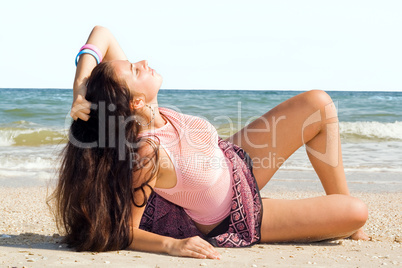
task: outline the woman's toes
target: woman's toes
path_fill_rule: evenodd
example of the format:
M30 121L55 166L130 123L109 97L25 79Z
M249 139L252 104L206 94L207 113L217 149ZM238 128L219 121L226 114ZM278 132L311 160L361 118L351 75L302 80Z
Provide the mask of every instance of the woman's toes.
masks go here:
M361 229L360 229L349 237L354 240L361 240L366 241L370 240L370 237Z

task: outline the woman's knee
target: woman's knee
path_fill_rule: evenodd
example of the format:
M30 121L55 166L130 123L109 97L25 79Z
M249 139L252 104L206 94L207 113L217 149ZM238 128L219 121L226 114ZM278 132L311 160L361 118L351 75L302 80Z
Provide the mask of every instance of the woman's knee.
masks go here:
M329 105L331 105L333 102L329 94L322 90L311 90L306 92L305 93L305 98L308 104L317 109L322 109Z
M306 106L310 108L312 117L316 118L318 112L319 120L322 124L337 122L338 120L336 107L331 98L325 91L319 90L312 90L304 93L303 98Z
M349 202L348 213L348 217L351 224L352 225L357 229L361 228L366 222L368 218L368 209L365 203L359 199L351 197L351 199Z

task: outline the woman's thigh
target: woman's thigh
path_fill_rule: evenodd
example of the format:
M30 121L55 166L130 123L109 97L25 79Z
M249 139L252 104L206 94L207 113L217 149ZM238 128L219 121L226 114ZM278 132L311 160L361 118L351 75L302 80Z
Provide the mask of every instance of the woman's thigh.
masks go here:
M292 154L305 143L313 138L319 132L322 125L322 120L316 121L317 117L324 119L329 118L325 114L329 109L324 107L332 107L333 103L330 97L323 91L314 90L297 95L280 104L257 119L229 138L229 141L243 148L249 155L253 162L253 171L260 189L262 189L288 157Z
M334 238L348 237L361 227L367 219L367 207L359 199L344 195L329 195L325 196L296 200L287 200L263 199L263 215L261 229L261 242L265 242L308 241L317 241Z

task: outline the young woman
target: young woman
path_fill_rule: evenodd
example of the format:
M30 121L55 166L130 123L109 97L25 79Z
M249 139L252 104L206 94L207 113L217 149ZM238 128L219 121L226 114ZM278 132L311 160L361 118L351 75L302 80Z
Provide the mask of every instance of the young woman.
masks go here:
M69 141L64 151L58 187L55 192L59 222L66 230L65 242L79 250L102 251L106 250L129 249L200 258L219 258L219 254L212 245L229 247L248 246L258 242L265 243L285 241L315 241L345 237L367 240L368 236L361 229L367 219L368 212L364 203L349 195L342 162L337 114L331 98L324 91L314 90L300 94L280 104L226 140L220 139L210 122L158 106L157 96L163 78L144 61L130 63L115 39L107 29L96 25L79 56L74 83L74 98L71 114L74 120L71 126ZM265 165L268 154L284 161L304 143L308 156L326 192L326 196L297 200L260 199L259 192L268 182L283 162L277 161L278 165ZM220 165L213 165L212 161L217 161Z

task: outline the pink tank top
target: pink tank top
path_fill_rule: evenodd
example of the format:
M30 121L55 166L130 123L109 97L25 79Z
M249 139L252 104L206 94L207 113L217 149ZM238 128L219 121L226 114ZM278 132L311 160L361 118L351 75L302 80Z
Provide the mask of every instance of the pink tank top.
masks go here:
M184 208L184 209L191 219L198 223L206 225L218 223L229 215L230 211L232 192L232 184L230 163L226 158L218 145L218 135L216 130L213 125L206 120L197 117L176 112L170 109L159 107L159 111L170 120L163 127L146 132L140 133L140 137L145 137L150 138L158 143L158 140L169 156L175 168L177 183L173 188L168 189L154 188L155 192L167 200Z

